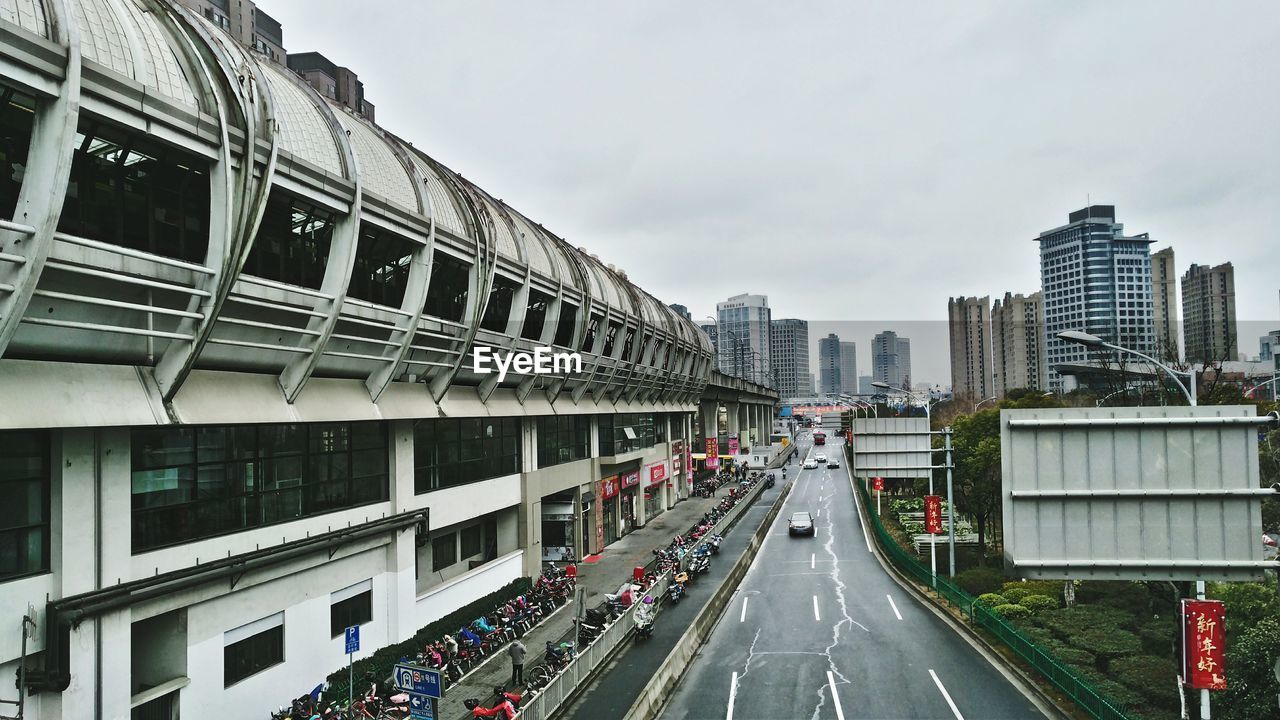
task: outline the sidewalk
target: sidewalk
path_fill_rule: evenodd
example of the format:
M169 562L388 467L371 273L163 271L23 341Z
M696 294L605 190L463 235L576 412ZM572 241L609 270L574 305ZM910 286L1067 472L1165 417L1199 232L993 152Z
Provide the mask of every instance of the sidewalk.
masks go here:
M621 584L632 576L633 567L648 564L654 549L666 546L674 536L683 532L723 499L727 489L712 498L689 498L607 547L596 563L578 563L578 587L585 590L585 606L591 607L603 601L604 594L615 592ZM468 675L458 684L450 687L438 704L437 716L446 720L471 717L462 704L465 699L474 697L487 704L492 699L494 686L508 687L511 677L511 663L504 647L485 664ZM525 666L526 674L533 666L541 663L545 641L559 641L571 631L574 609L571 602L521 639L528 650Z

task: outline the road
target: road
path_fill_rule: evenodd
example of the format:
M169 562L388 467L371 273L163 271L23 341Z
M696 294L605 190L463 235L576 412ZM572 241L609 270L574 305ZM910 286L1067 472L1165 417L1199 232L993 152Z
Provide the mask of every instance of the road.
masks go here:
M834 470L823 467L802 471L792 492L735 597L662 714L670 720L782 718L992 720L1046 717L1010 680L933 611L891 579L872 553L846 468ZM800 509L816 515L817 537L787 537L787 518ZM842 441L832 438L827 446L809 449L843 459Z

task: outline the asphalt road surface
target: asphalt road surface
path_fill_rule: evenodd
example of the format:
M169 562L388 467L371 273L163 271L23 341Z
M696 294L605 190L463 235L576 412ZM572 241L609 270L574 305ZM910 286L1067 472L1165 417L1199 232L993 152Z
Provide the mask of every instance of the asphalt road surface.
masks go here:
M664 711L663 717L672 720L727 720L827 718L972 720L1043 718L1044 714L999 670L943 620L889 577L871 552L844 464L837 471L821 467L803 471L733 600ZM815 515L817 537L788 537L787 518L804 509ZM808 450L844 460L841 440Z

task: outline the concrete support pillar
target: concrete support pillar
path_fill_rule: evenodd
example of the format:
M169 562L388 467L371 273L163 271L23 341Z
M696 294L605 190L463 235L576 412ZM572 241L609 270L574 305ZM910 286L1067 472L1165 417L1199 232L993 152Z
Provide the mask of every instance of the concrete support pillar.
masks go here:
M398 532L386 549L390 591L388 601L387 638L394 641L402 640L417 631L414 614L417 591L417 532L415 528L408 528ZM397 420L390 424L391 439L390 478L390 499L393 513L404 512L416 506L414 467L414 422L410 420Z

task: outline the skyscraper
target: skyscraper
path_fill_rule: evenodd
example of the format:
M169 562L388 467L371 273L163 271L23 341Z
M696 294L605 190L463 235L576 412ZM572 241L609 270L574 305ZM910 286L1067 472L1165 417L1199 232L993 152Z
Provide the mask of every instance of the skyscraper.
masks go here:
M692 320L692 316L687 307L682 304L670 304L669 307L684 318Z
M1057 339L1057 333L1069 330L1081 330L1130 349L1149 354L1155 350L1155 335L1152 315L1150 245L1152 241L1146 233L1125 237L1123 225L1115 221L1115 207L1107 205L1092 205L1069 214L1068 224L1042 232L1036 239L1040 246L1041 270L1049 382L1052 389L1062 389L1062 377L1052 368L1065 363L1080 364L1088 361L1088 351L1084 346Z
M1178 277L1175 265L1175 255L1172 247L1168 247L1151 254L1152 300L1153 321L1158 358L1180 359L1178 323L1178 304L1177 297Z
M777 384L776 388L782 398L798 397L809 394L809 338L807 321L796 319L778 319L771 322L771 363Z
M897 338L897 366L899 377L899 387L906 389L910 389L912 382L912 368L910 339L906 338Z
M949 298L948 315L952 390L955 396L977 402L993 395L992 372L991 307L990 297L961 297Z
M847 394L857 394L857 376L856 343L849 341L840 341L840 392Z
M838 336L830 333L827 337L819 340L819 380L818 393L824 395L838 395L841 388L841 343Z
M1218 361L1238 359L1238 342L1236 324L1234 273L1232 264L1228 262L1214 267L1192 264L1182 278L1183 317L1186 345L1186 360L1195 363L1210 363Z
M871 384L873 381L873 377L869 375L862 375L858 377L858 395L872 395L876 394L876 388Z
M771 384L768 379L771 368L770 353L771 313L766 295L739 294L717 304L717 327L720 344L719 360L721 372L762 384Z
M996 299L991 312L991 334L993 369L992 375L993 395L1003 397L1011 390L1022 388L1042 390L1047 387L1047 367L1044 362L1046 340L1042 317L1041 292L1026 295L1006 293L1002 299Z
M900 338L892 331L884 331L874 336L872 347L872 376L874 381L886 383L894 388L903 388L904 383L910 383L910 339Z

